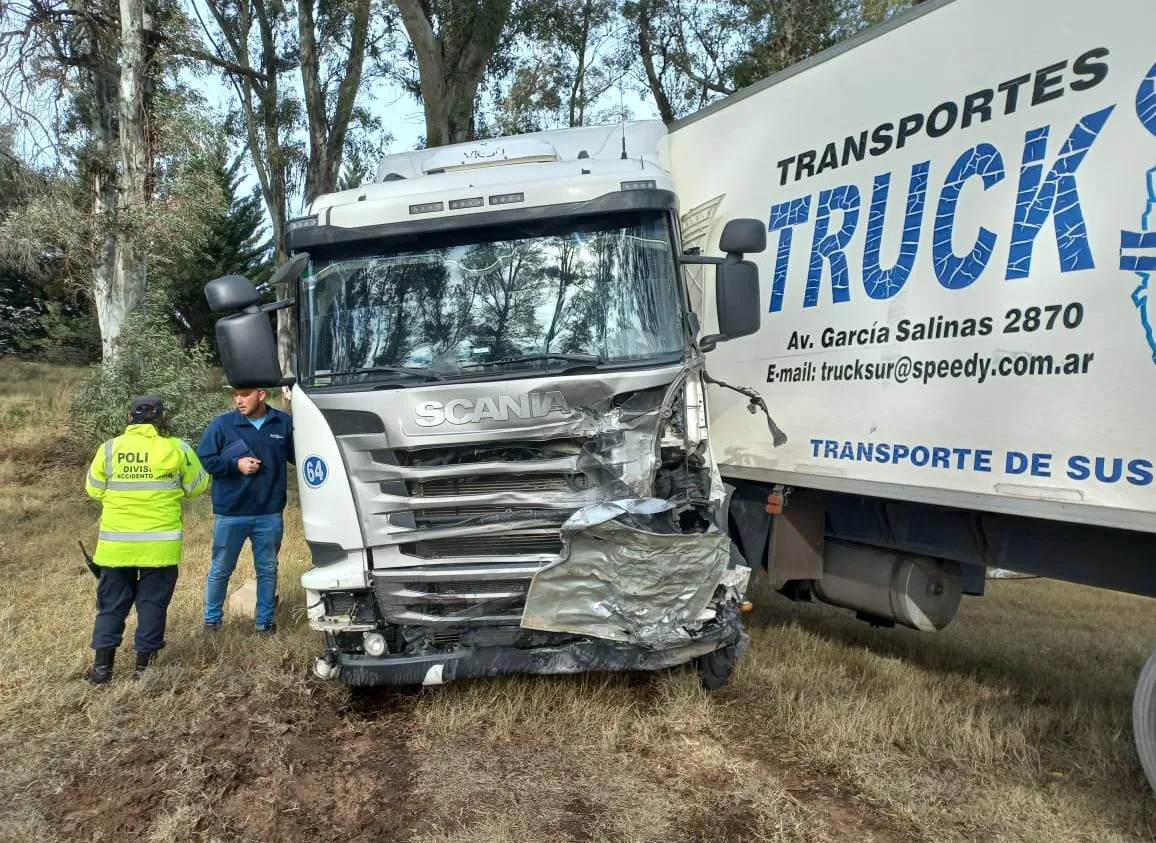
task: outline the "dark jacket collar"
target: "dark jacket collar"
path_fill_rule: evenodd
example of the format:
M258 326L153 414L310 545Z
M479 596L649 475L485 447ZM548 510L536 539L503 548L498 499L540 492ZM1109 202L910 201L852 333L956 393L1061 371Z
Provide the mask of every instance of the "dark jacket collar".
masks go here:
M270 405L266 405L266 414L265 418L270 422L280 422L282 418L285 414ZM250 425L252 422L235 408L230 414L233 424L240 426Z

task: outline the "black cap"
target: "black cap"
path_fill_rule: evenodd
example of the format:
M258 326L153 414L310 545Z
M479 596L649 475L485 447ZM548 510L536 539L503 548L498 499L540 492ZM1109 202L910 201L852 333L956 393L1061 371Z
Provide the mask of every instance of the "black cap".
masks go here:
M132 401L130 407L130 414L133 422L138 423L150 421L164 414L165 408L163 400L160 396L152 395L135 397Z

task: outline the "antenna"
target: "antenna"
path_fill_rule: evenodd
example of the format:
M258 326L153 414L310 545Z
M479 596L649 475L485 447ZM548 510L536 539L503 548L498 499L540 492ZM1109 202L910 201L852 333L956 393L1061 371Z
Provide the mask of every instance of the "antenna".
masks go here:
M625 127L625 114L622 89L620 84L618 90L620 97L620 125L622 137L621 138L622 152L621 150L620 160L628 160L628 156L626 148Z

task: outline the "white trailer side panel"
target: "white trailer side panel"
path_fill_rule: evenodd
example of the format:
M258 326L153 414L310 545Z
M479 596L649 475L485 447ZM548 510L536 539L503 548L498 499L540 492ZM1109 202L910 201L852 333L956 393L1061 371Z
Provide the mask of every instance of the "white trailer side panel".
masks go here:
M702 251L715 255L723 220L749 216L768 221L768 249L757 257L765 304L759 334L721 345L708 358L714 377L760 388L790 442L773 449L764 423L734 394L712 388L712 438L726 474L802 486L1156 531L1156 301L1149 305L1149 283L1156 287L1156 112L1156 3L1151 0L958 0L921 8L882 31L744 92L673 127L669 152L689 235L706 230ZM707 333L714 327L713 300L701 307Z

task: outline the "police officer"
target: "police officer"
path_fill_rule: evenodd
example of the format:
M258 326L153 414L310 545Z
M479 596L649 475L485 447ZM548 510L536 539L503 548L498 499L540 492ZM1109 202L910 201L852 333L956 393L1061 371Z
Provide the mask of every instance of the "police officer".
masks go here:
M97 590L97 610L92 641L96 659L88 681L102 685L111 679L116 649L121 643L128 611L136 605L138 624L135 636L136 660L134 678L138 678L163 645L168 606L174 591L182 549L182 499L202 495L211 482L192 446L168 432L168 419L163 401L159 396L142 396L132 400L126 432L104 443L94 456L86 482L87 495L103 502L99 536L94 558L100 574Z

